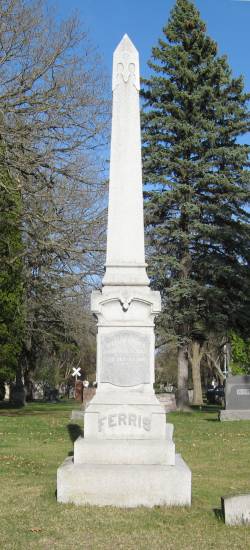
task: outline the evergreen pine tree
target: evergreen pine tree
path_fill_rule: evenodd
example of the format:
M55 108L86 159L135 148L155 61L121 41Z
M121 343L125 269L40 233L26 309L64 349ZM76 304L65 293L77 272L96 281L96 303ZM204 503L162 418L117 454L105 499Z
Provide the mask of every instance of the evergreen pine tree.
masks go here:
M179 372L179 405L183 406L188 399L187 390L188 365L187 354L189 343L196 345L196 361L193 372L193 378L199 369L200 353L207 331L224 331L233 326L245 328L249 322L249 215L246 206L249 196L250 173L248 169L249 146L240 144L237 139L249 130L249 117L247 102L250 96L245 93L243 79L233 77L225 56L219 58L216 44L206 33L206 27L193 3L187 0L177 0L167 25L163 30L164 35L152 51L152 58L149 63L152 73L151 78L143 80L144 111L142 118L146 219L153 286L161 291L163 300L162 329L176 336L179 352L178 366ZM201 385L198 371L195 402L201 401Z
M20 194L16 188L4 165L4 155L2 148L0 159L0 393L3 398L4 394L4 383L14 379L18 365L22 346L24 323L23 292L23 285L22 274L23 266L22 255L23 249L20 226L21 214L21 199Z

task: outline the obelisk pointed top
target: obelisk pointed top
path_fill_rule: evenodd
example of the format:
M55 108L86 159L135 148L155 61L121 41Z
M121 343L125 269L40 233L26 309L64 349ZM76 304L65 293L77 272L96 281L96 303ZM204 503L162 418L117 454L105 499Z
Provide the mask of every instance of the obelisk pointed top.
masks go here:
M117 46L114 53L116 53L117 50L126 50L131 49L132 51L135 50L137 54L139 54L138 53L133 43L129 37L127 33L125 33L123 37Z
M113 71L112 86L113 92L118 84L122 81L126 83L132 83L138 91L140 88L139 65L139 56L138 52L133 43L127 34L124 35L114 52L113 59Z

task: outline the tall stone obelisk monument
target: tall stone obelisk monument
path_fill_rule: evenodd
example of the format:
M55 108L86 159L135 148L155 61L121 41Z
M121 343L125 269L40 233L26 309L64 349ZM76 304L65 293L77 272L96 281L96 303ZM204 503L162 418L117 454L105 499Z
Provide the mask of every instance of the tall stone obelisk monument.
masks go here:
M154 394L154 317L160 310L160 294L150 289L145 264L141 157L139 94L140 85L138 52L126 34L114 52L113 67L113 104L108 223L106 268L102 290L92 293L92 310L98 319L97 352L97 392L85 411L84 426L84 438L79 437L74 446L74 459L68 458L58 470L57 494L59 502L72 502L79 504L109 505L131 507L140 505L151 506L162 504L169 505L189 505L191 501L191 472L180 456L175 454L175 447L172 440L173 426L166 423L164 410Z

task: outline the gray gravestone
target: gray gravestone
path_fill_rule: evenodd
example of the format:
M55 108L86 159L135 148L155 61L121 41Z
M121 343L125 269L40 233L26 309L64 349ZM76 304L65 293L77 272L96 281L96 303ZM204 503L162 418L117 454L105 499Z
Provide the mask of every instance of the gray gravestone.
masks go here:
M243 420L250 419L250 375L238 375L236 376L229 376L226 381L225 392L225 410L220 412L220 420L224 421L227 420Z

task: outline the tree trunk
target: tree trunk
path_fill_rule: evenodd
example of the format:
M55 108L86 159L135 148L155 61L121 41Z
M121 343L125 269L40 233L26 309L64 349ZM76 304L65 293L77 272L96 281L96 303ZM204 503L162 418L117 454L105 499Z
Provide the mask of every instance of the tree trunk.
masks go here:
M3 401L4 400L6 391L5 390L5 379L0 377L0 401Z
M21 407L25 405L26 403L26 395L22 377L22 369L20 365L18 365L16 372L16 380L15 384L12 384L10 396L10 401L13 405L17 407Z
M225 376L222 371L220 365L220 355L213 357L210 353L206 352L206 356L208 365L212 373L214 368L221 384L223 384L225 380Z
M182 409L189 405L188 386L188 363L187 346L182 346L178 348L178 378L177 401L177 408Z
M20 370L22 374L22 378L24 386L25 394L25 398L27 402L33 402L33 392L34 386L32 378L32 373L34 372L36 364L36 358L34 353L32 353L32 343L28 347L27 343L23 348L22 353L20 359Z
M28 371L24 372L24 385L26 396L26 401L28 402L32 402L33 400L33 391L34 385L32 380Z
M193 405L202 405L203 403L202 391L201 378L200 366L202 355L203 355L202 346L198 341L192 341L192 354L189 356L191 364L192 369L193 389Z

